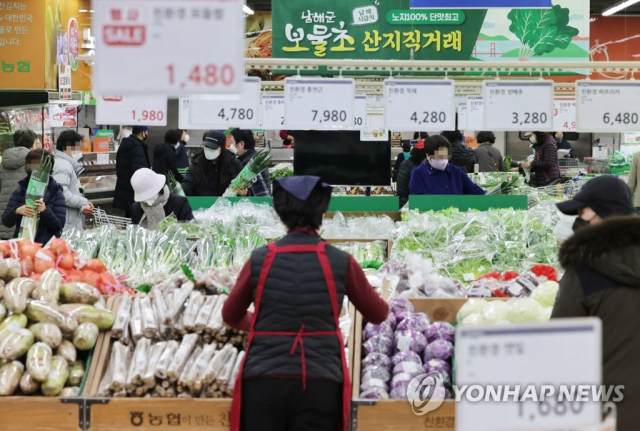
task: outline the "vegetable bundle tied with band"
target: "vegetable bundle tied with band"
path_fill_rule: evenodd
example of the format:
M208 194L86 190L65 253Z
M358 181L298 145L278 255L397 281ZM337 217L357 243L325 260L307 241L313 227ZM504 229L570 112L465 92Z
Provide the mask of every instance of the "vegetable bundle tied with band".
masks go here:
M169 171L167 177L167 182L170 192L180 196L184 197L186 196L181 185L176 179L173 173L174 172Z
M271 165L272 157L269 150L264 150L256 154L233 181L223 195L223 197L237 197L241 189L246 189L252 185L258 175Z
M29 181L26 194L25 204L32 206L35 211L36 208L35 201L43 199L47 188L53 164L53 158L51 154L46 155L44 151L40 161L40 168L32 172ZM19 238L26 238L33 241L37 230L38 216L34 217L30 217L22 216Z

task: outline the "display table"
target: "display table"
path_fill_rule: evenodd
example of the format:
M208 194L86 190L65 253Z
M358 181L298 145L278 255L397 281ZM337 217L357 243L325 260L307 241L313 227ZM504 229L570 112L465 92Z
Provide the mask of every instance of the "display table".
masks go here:
M363 196L335 196L331 199L328 212L357 212L376 213L395 212L399 211L399 198L395 196L373 196L369 197ZM187 197L193 211L200 209L209 208L215 204L219 197ZM265 203L272 205L272 197L235 197L233 198L227 198L230 202L235 203L242 201L247 201L258 204Z
M413 195L409 197L409 209L421 211L441 211L450 208L456 208L462 211L474 210L485 211L492 209L506 209L510 208L518 210L528 210L528 200L527 196L521 195L428 195L415 196Z

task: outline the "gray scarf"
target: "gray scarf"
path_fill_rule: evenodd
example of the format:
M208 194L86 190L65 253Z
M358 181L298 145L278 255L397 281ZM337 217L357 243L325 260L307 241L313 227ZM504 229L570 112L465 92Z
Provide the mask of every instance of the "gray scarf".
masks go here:
M170 195L169 187L165 185L163 189L164 193L157 198L153 205L149 205L144 202L140 202L144 213L139 224L139 226L150 229L155 229L165 218L165 214L164 207L168 200Z

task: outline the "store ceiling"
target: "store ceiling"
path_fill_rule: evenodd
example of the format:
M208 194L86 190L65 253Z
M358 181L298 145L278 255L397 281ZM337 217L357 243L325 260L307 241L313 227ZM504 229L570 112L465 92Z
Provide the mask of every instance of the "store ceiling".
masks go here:
M619 2L619 0L590 0L590 10L592 14L599 14L609 7ZM271 0L246 0L247 5L256 11L271 11ZM635 5L628 8L624 11L620 12L615 15L634 14L640 14L640 2Z

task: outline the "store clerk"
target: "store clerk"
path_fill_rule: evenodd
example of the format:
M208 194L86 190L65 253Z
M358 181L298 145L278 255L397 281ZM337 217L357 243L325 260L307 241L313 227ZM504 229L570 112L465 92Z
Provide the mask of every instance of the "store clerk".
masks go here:
M273 203L275 210L288 229L288 234L280 240L254 251L240 273L236 284L224 305L222 315L225 322L232 327L249 332L249 341L244 362L236 383L231 413L231 431L266 431L345 430L348 423L350 392L349 372L344 354L344 345L338 321L345 294L367 321L379 324L388 316L388 306L369 284L362 270L353 257L328 244L318 236L324 212L328 209L332 188L314 176L297 176L277 180L274 184ZM255 310L252 314L248 310L253 302Z
M485 191L477 185L471 181L469 177L461 168L449 163L451 151L451 145L445 137L438 135L428 137L425 142L425 147L427 154L427 160L419 167L412 171L410 185L410 191L412 195L484 195Z

